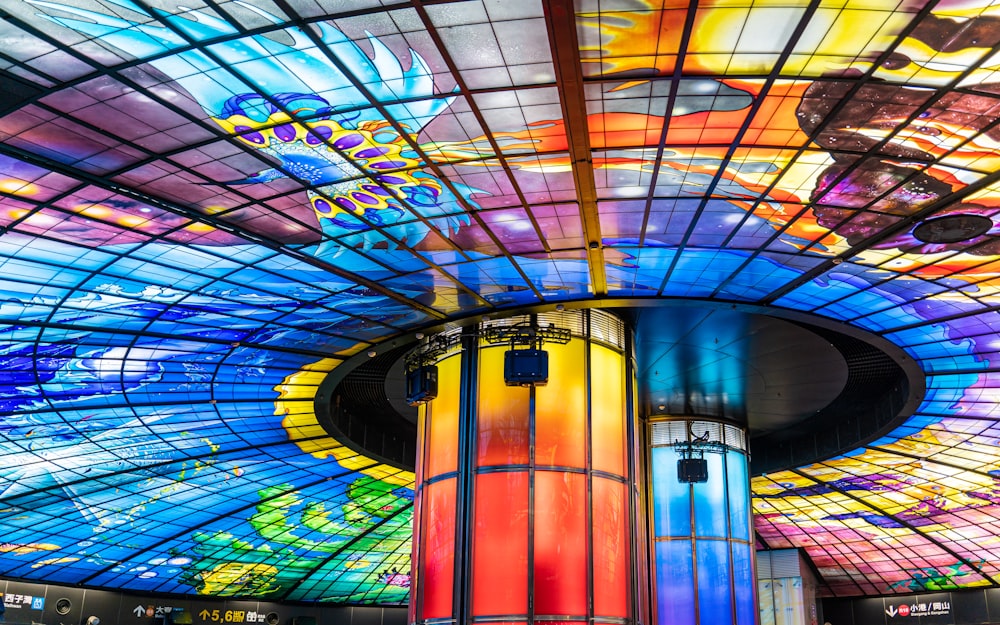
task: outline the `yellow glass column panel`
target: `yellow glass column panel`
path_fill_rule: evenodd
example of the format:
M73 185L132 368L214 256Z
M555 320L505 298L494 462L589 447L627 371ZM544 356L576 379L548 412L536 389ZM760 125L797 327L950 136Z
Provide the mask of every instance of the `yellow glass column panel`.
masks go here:
M545 344L544 349L549 353L549 383L545 386L538 386L535 390L535 463L540 466L558 466L578 468L585 468L587 456L587 418L585 341L575 340L566 345Z
M621 354L599 344L590 344L591 368L590 380L591 386L591 421L592 469L625 477L625 441L626 426L624 370L624 360Z
M429 404L424 412L426 421L424 425L428 441L424 447L425 451L423 479L426 479L457 470L458 440L458 426L460 391L460 373L461 359L460 354L452 354L437 364L439 384L437 398Z
M480 348L476 464L477 466L526 465L529 461L529 423L530 389L526 387L506 387L504 380L504 355L507 350L505 346Z

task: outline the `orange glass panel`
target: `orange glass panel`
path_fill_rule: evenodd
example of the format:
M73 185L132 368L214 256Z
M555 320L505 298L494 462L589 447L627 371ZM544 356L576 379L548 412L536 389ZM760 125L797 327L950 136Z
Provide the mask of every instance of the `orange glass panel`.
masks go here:
M535 471L534 542L534 598L536 615L574 616L587 614L587 570L588 548L586 482L584 474L547 471Z
M525 615L528 610L528 471L482 474L476 476L472 588L472 615Z
M417 416L417 429L416 452L415 457L416 459L414 489L419 488L423 480L424 468L424 464L423 455L426 444L426 432L425 430L427 422L427 404L422 404L418 407Z
M593 500L594 608L596 616L626 617L628 609L629 581L629 569L628 514L625 484L604 478L594 477L592 486Z
M547 344L543 347L549 354L549 380L546 386L536 387L535 444L535 461L537 466L565 466L584 469L586 460L586 391L585 342L575 339L567 345Z
M422 497L423 486L421 477L423 464L421 460L422 434L418 434L417 440L416 469L414 486L413 525L413 531L411 543L411 571L410 588L419 588L421 577L419 564L422 556L422 523L423 495ZM408 603L408 623L415 622L417 601L411 599ZM425 420L425 409L422 405L418 411L418 433L422 433Z
M625 437L626 419L625 415L624 356L608 348L598 345L591 345L591 420L592 466L594 470L604 471L625 477Z
M411 588L421 588L421 566L423 549L421 540L422 534L423 485L422 480L424 464L423 453L425 446L427 415L427 404L422 404L418 409L417 428L415 480L414 484L413 531L411 543L411 575L410 584ZM416 611L417 601L411 599L408 603L408 623L414 623L417 616Z
M416 527L420 523L414 523L414 533L411 544L411 566L410 575L411 599L407 605L407 623L415 623L417 616L416 609L417 601L413 599L413 589L419 587L421 577L418 564L420 562L419 555L421 553L419 545L419 534ZM415 506L414 511L414 519L419 519Z
M478 401L477 466L494 465L527 464L529 460L529 408L530 392L528 388L506 386L504 380L504 355L507 350L505 346L481 349Z
M424 512L423 525L421 533L422 545L422 557L419 575L421 581L419 586L423 595L421 619L451 617L453 612L455 525L456 514L455 503L456 479L449 479L424 486L421 496L420 506Z
M457 354L449 357L438 363L438 395L426 408L428 422L427 435L429 440L423 447L428 451L425 460L424 480L441 474L457 470L458 425L461 357Z

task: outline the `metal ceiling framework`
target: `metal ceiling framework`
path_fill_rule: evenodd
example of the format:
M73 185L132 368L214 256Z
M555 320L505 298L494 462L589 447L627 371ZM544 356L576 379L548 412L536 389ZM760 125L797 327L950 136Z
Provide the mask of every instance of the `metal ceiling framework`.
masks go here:
M0 7L0 233L0 360L0 576L141 591L381 604L407 601L412 475L359 456L319 428L311 403L322 378L345 359L453 320L560 303L667 299L805 313L858 328L899 346L927 375L926 399L912 418L884 438L817 464L753 478L757 537L768 548L801 547L822 578L824 593L843 596L1000 585L1000 430L997 423L1000 285L1000 104L998 8L988 2L704 2L685 5L641 0L394 1L232 0L11 0ZM944 218L946 241L933 243L912 235L916 227ZM961 216L988 218L994 227L962 239Z

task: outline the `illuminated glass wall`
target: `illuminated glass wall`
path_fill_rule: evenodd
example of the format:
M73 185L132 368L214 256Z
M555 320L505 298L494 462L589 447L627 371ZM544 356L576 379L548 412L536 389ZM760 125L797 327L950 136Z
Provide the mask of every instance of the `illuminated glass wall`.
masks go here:
M702 623L717 625L753 625L756 621L755 584L747 456L745 432L739 427L718 422L678 419L653 421L649 425L652 508L652 558L654 563L655 621L658 625L692 625ZM682 477L681 460L704 458L707 474Z
M436 619L499 619L511 624L553 619L571 623L607 619L633 623L633 568L631 462L629 441L633 439L627 406L624 328L619 319L600 311L575 311L532 318L520 317L498 323L508 329L523 323L560 326L573 336L565 344L544 343L549 359L547 385L521 387L505 385L504 357L511 345L484 340L485 323L474 336L467 333L438 361L439 393L421 412L416 527L414 592L411 603L411 622L423 623Z
M1000 585L1000 103L996 2L759 1L747 2L391 1L3 0L0 118L0 360L0 576L175 594L262 596L295 601L397 603L407 600L411 475L356 454L323 433L310 408L320 374L385 342L460 318L583 300L683 299L790 310L858 328L900 346L928 377L912 419L862 449L753 479L757 535L767 549L803 548L830 595L930 592Z
M819 625L820 601L816 595L816 580L808 564L804 561L802 553L798 549L762 550L756 554L758 598L759 602L759 625Z

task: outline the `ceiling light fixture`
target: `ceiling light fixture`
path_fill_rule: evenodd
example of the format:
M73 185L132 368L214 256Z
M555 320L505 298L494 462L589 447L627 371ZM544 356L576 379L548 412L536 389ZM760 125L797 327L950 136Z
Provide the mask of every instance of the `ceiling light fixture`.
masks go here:
M913 236L920 241L927 243L955 243L970 240L989 232L993 227L993 221L985 216L972 214L954 214L930 219L922 222L913 229Z

